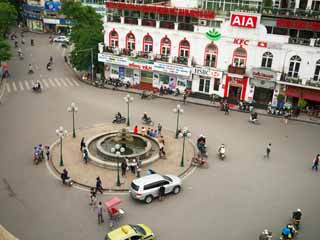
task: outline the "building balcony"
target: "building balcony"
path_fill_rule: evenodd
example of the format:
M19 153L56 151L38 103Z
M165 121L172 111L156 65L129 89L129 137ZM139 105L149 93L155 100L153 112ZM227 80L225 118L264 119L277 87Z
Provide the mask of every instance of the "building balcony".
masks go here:
M244 75L246 71L246 67L241 67L230 65L228 67L228 73L231 73L240 75Z
M154 20L142 19L142 24L141 22L142 26L144 26L155 27L156 25L156 21Z
M267 16L285 17L288 18L298 18L311 19L320 20L320 11L311 10L295 9L274 8L273 8L264 8L261 10L261 14Z
M293 37L289 37L289 39L288 43L291 44L295 44L299 45L310 46L311 40L309 39L299 38Z
M164 21L160 21L159 27L162 28L170 29L174 29L174 22Z
M138 25L138 18L126 17L124 19L124 23L129 24Z
M107 16L107 20L108 22L112 22L121 23L121 17L119 16Z
M193 24L183 23L179 23L178 26L178 30L190 31L193 32L194 30L194 26Z

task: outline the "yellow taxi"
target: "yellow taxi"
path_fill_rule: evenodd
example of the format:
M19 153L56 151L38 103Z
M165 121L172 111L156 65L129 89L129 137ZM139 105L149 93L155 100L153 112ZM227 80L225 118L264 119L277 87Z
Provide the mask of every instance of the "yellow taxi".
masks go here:
M129 225L124 225L110 232L106 235L105 240L154 240L155 236L153 232L152 232L150 228L143 224L135 224L137 225L127 224Z

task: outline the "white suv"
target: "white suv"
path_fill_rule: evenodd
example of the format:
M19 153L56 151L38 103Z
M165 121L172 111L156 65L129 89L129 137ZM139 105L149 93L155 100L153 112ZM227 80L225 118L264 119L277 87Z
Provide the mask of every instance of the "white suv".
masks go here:
M182 181L179 177L173 175L167 174L169 175L163 175L155 173L155 174L148 175L140 178L134 179L131 184L129 188L130 194L134 199L136 199L144 201L149 204L153 201L153 199L159 196L159 190L162 185L165 189L165 194L172 193L177 194L179 193L181 189Z
M69 38L65 36L57 36L59 37L55 37L53 40L54 42L69 43Z

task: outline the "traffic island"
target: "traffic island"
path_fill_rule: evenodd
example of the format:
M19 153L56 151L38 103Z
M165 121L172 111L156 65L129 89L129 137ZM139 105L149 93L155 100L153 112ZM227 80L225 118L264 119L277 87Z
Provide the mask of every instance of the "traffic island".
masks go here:
M83 154L80 150L80 143L82 138L85 137L86 142L90 144L97 136L108 134L115 135L115 133L123 131L126 127L124 124L106 124L93 125L93 127L77 130L76 138L73 138L72 134L68 134L62 141L62 162L61 159L61 142L57 140L51 147L51 155L49 165L54 171L59 178L62 170L66 168L75 185L80 185L87 188L95 187L97 177L99 176L102 182L103 188L107 191L115 191L119 192L128 190L129 185L136 176L128 169L125 176L121 176L121 168L119 169L120 175L120 186L117 186L117 170L118 162L99 157L99 152L94 153L94 147L89 145L89 160L87 164L83 161ZM151 144L148 148L149 155L141 158L142 165L140 175L142 176L146 175L148 169L152 169L153 171L165 174L173 174L182 177L192 170L191 161L196 153L194 145L190 140L186 139L185 144L183 138L175 139L175 132L163 128L161 135L164 137L166 157L160 159L157 142L160 138L154 138L150 139ZM139 130L143 127L147 129L153 127L146 125L139 125ZM184 151L183 166L181 166L183 146L184 145ZM132 132L133 128L127 128L127 132ZM137 135L139 139L141 135ZM98 141L100 145L102 141Z

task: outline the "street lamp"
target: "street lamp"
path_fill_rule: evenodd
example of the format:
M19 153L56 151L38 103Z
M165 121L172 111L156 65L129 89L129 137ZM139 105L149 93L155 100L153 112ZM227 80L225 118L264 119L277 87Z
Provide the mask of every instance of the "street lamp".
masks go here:
M76 136L75 129L75 120L74 116L75 112L78 112L78 106L77 108L74 102L72 102L71 105L72 106L67 108L68 112L72 112L73 124L73 138L77 137Z
M180 167L184 167L184 158L185 144L185 140L188 136L189 139L191 137L191 133L186 127L182 130L183 131L179 133L179 136L183 138L183 142L182 155L180 165Z
M127 126L130 126L129 111L130 104L133 100L133 96L132 98L129 94L125 97L124 98L124 99L127 104Z
M178 104L176 108L173 109L173 112L177 114L177 118L176 131L175 138L178 138L179 132L179 117L181 113L182 115L183 111L183 110L179 104Z
M56 133L59 138L60 136L60 166L64 166L62 152L62 141L64 137L65 135L66 137L67 131L68 130L64 130L64 129L61 125L57 130L56 128Z
M119 144L116 144L115 147L111 148L111 152L115 154L116 154L117 160L117 180L116 185L119 186L121 185L120 182L119 165L119 161L121 153L123 153L125 150L126 149Z

